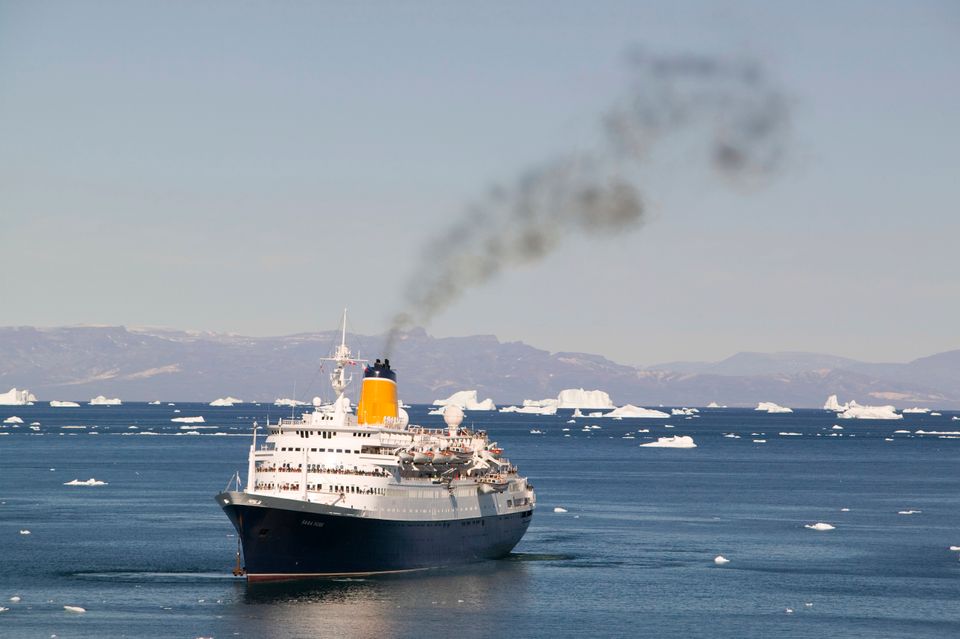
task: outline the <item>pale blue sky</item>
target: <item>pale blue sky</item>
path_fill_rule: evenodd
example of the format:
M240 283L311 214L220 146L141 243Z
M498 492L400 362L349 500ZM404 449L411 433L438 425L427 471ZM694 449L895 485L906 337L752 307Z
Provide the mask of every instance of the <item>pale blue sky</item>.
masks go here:
M870 360L904 360L960 346L960 5L954 2L660 2L330 3L182 2L0 2L0 325L128 324L268 335L333 328L342 306L349 306L356 331L383 332L430 240L488 188L548 158L593 144L600 113L624 91L623 53L635 44L666 53L688 52L759 58L793 100L791 144L787 167L765 188L733 190L668 155L647 168L643 188L654 208L647 226L611 241L569 241L552 257L472 291L426 328L439 336L487 333L548 349L594 352L628 363L720 358L742 350L814 350Z

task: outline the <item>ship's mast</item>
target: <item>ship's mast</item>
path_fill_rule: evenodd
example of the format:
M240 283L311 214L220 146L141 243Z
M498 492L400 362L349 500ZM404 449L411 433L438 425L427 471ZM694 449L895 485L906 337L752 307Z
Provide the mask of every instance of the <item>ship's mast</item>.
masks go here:
M338 399L342 396L346 388L352 380L352 375L347 375L346 370L346 366L356 364L359 360L354 358L349 348L346 344L346 324L347 308L343 311L341 331L341 343L335 348L333 357L329 358L322 358L326 361L331 361L335 362L335 368L330 374L330 379L331 385Z

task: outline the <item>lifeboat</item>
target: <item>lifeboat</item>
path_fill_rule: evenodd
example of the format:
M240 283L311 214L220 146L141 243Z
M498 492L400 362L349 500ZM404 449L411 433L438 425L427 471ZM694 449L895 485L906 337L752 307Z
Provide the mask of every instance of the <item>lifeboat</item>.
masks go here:
M457 457L451 452L447 450L437 453L434 457L434 463L446 464L453 463L457 461Z
M415 451L413 454L413 463L418 464L427 464L432 463L433 459L433 453L430 451Z
M398 457L401 463L412 463L414 460L414 455L409 452L403 451L397 454Z
M501 448L495 447L493 447L488 449L488 453L489 451L491 453L493 457L498 458L502 455L503 451Z

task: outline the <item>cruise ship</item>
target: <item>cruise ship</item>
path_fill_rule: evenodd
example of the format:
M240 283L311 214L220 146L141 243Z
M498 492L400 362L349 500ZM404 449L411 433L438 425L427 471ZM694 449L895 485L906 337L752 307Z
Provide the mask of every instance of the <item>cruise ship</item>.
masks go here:
M443 413L445 428L426 428L411 424L397 397L397 374L386 358L370 364L354 358L346 343L345 317L342 338L330 360L335 364L330 379L337 400L299 416L266 424L267 437L259 440L254 424L245 485L237 474L231 487L215 497L237 530L239 541L236 574L243 574L250 582L423 570L505 557L519 542L530 523L536 503L535 490L484 431L464 427L462 409L448 404ZM352 379L347 370L349 366L364 366L360 394L355 413L345 392Z

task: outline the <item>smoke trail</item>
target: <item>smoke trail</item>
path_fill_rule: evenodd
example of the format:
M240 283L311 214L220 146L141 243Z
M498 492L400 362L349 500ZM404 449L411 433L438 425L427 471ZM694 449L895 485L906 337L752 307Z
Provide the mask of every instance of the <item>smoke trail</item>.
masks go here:
M659 147L692 140L699 156L711 169L728 178L739 179L772 175L782 159L788 114L787 100L767 79L763 70L757 63L694 55L659 56L637 49L627 57L631 81L627 94L600 116L604 137L597 151L550 160L523 173L512 182L495 187L466 209L466 214L448 230L429 242L430 252L409 282L406 309L396 314L387 341L386 353L391 353L399 332L415 324L424 324L455 302L467 288L485 283L517 265L535 262L550 254L567 236L617 234L643 223L645 209L640 190L629 169L651 164Z

